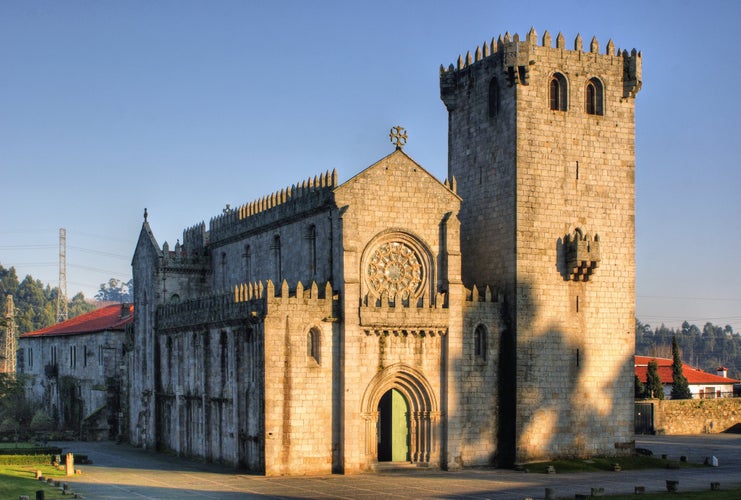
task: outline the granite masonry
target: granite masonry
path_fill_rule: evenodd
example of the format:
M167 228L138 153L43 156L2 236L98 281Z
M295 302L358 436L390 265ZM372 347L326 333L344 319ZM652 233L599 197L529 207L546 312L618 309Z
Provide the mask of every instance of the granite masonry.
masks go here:
M330 171L224 213L184 231L181 243L159 245L145 217L132 262L135 285L134 332L127 341L127 434L134 444L227 463L269 475L362 472L388 461L452 469L470 465L507 464L546 457L626 454L632 445L634 322L634 100L641 84L641 54L616 50L611 40L601 54L595 38L586 52L580 38L567 50L560 34L554 44L546 32L539 43L533 30L523 40L506 34L440 71L441 97L449 112L449 177L441 183L404 152L405 132L396 126L390 134L397 149L342 184Z

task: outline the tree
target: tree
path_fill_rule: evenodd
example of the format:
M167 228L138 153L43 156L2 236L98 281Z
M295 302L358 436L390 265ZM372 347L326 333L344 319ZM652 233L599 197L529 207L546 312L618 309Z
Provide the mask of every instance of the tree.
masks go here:
M102 301L119 302L123 303L132 301L133 279L126 283L112 277L107 283L102 283L99 290L95 296L96 300Z
M672 374L673 383L671 393L671 399L691 399L692 395L687 380L683 374L683 367L679 347L675 336L672 342L672 355L673 359Z
M664 395L663 385L661 382L658 372L658 364L655 360L651 360L648 365L646 388L646 392L649 397L664 400Z
M0 422L7 422L8 425L15 424L20 426L14 430L27 428L31 421L36 406L26 398L24 389L26 380L23 376L0 373ZM6 429L7 432L14 429Z
M93 303L89 303L82 292L79 292L69 301L68 306L68 312L70 318L78 316L92 311L95 309L95 305Z
M644 399L646 396L646 388L637 375L634 375L634 395L635 399Z

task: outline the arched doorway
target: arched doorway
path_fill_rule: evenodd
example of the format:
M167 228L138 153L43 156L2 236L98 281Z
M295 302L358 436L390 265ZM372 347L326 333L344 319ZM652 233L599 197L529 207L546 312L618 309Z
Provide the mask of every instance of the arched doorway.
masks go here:
M365 392L362 404L362 416L365 421L365 452L368 463L383 461L406 461L426 464L439 461L439 427L440 412L434 392L422 373L415 369L403 364L397 364L385 368L372 379ZM394 435L398 443L406 442L406 449L399 444L394 445ZM401 437L405 432L406 438Z
M382 396L378 408L378 422L377 426L378 440L378 447L377 456L379 462L389 461L394 462L409 461L409 409L407 401L397 389L391 389Z

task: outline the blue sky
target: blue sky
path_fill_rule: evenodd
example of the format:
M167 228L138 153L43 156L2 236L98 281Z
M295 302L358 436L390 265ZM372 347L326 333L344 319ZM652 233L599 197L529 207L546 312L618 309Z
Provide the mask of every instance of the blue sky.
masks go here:
M569 47L579 32L587 43L595 35L603 48L611 37L618 47L643 51L643 88L636 99L637 317L645 323L675 325L686 319L701 326L708 321L741 330L740 137L739 133L741 64L738 41L741 1L514 2L510 1L282 1L5 1L0 2L0 175L4 209L0 224L0 264L57 286L59 227L67 229L68 295L81 291L90 298L109 277L130 278L130 260L146 206L157 241L175 243L184 228L219 214L226 204L237 206L329 169L337 169L341 183L392 150L388 137L389 127L402 124L410 136L405 150L440 180L446 176L447 116L438 92L438 68L502 33L563 32Z

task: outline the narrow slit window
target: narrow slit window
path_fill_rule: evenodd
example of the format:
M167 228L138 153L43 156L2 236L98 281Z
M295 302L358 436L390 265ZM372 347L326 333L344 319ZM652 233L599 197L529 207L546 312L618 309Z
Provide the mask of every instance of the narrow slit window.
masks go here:
M479 325L476 329L474 333L474 353L475 357L483 361L485 361L487 357L487 333L486 329L483 325Z
M500 93L499 86L498 82L496 78L492 78L490 82L488 99L489 117L495 117L499 113L500 103Z
M320 364L321 336L321 334L319 330L313 327L309 332L307 336L307 355L311 361L312 360L318 364Z

